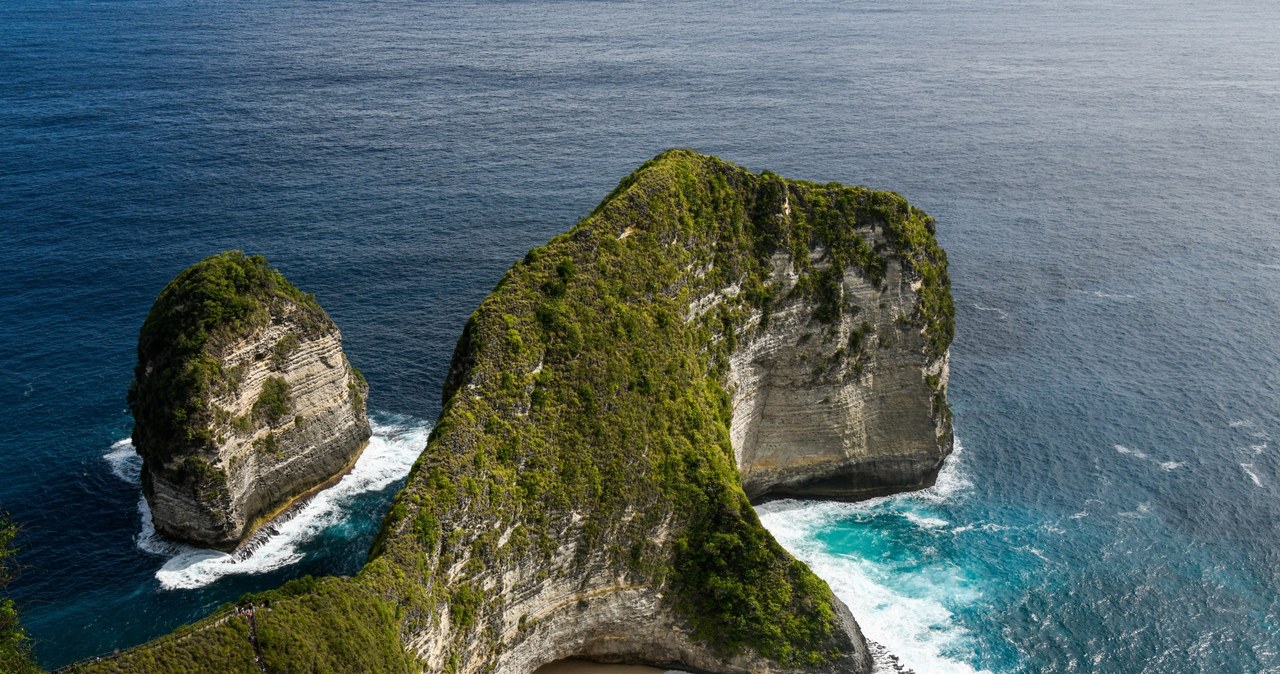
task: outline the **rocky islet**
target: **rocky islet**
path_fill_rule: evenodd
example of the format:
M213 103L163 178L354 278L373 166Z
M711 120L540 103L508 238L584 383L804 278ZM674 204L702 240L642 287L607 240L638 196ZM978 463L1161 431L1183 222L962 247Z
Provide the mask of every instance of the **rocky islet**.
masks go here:
M758 175L711 157L674 149L633 172L590 216L513 267L467 323L446 382L444 410L424 453L388 515L367 567L354 578L304 579L253 597L206 620L82 671L180 672L197 655L207 671L335 669L367 671L527 672L566 657L678 667L707 672L867 672L871 658L851 611L761 527L748 499L774 495L856 498L928 485L951 446L946 353L954 329L945 255L934 241L932 220L893 193Z
M262 258L233 251L210 257L184 270L160 293L140 333L137 368L129 402L135 419L132 443L143 458L143 487L157 531L171 538L201 546L230 550L250 535L256 527L300 497L330 482L351 467L371 433L365 407L367 384L342 351L340 330L312 298L294 287Z

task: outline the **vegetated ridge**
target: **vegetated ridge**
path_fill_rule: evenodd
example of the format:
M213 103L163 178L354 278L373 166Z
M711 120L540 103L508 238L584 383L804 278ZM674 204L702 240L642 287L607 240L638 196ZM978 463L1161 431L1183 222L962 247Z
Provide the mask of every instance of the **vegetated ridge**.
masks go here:
M745 379L764 392L775 369L786 392L806 378L870 409L856 393L887 372L894 384L898 416L924 415L911 423L927 435L891 447L887 473L858 467L859 456L874 466L876 449L847 438L831 456L808 455L803 463L833 468L764 478L762 495L777 485L796 496L812 483L824 497L834 481L870 478L874 485L851 485L848 496L928 485L951 444L945 365L954 317L944 254L935 241L933 220L894 193L758 175L712 157L672 149L629 175L588 217L512 267L467 323L444 386L444 409L425 450L390 510L364 569L353 578L305 578L242 600L193 625L102 662L76 665L79 672L428 672L526 674L549 661L576 656L712 672L868 672L871 659L851 613L820 578L780 547L761 525L743 489L732 429L753 427L738 420L772 404L738 390Z

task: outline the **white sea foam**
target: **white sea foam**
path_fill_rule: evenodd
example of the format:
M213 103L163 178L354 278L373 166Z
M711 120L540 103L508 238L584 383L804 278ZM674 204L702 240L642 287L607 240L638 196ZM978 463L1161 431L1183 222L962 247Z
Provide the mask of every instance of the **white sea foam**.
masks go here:
M1106 299L1123 299L1127 300L1136 298L1131 294L1111 294L1100 291L1094 291L1093 295L1099 298Z
M974 668L949 656L953 652L968 650L972 636L955 618L943 602L944 598L954 600L958 594L946 583L921 582L915 585L931 586L932 590L919 594L893 589L883 576L885 572L874 561L829 553L814 535L821 525L815 526L804 510L793 510L767 514L761 519L782 545L810 566L859 617L859 623L868 639L879 643L899 658L901 664L916 671L944 674L975 674Z
M1148 459L1149 457L1143 450L1132 449L1119 444L1115 444L1114 447L1117 452L1121 454L1133 456L1139 459Z
M806 563L831 585L836 594L859 616L859 623L868 639L883 646L886 652L877 653L877 671L900 671L904 667L919 672L946 674L974 674L977 670L954 657L956 653L971 651L973 635L955 619L946 602L965 603L978 601L982 594L955 568L928 562L906 575L900 568L882 566L879 560L832 552L817 535L837 521L883 505L890 499L910 509L914 500L929 505L960 497L972 484L964 473L959 444L941 473L934 487L927 490L851 504L782 501L765 504L758 509L763 523L784 547ZM898 513L914 525L933 532L948 525L947 521L908 510ZM920 549L922 558L929 559L929 547ZM971 524L950 531L971 531ZM898 662L889 661L889 654L897 656Z
M1031 546L1018 546L1014 549L1027 551L1045 562L1050 562L1050 559L1040 550Z
M1009 527L1002 525L991 523L985 523L980 525L969 524L951 528L950 533L954 534L965 533L977 530L985 532L995 532L1007 530Z
M1255 455L1259 455L1260 454L1267 449L1269 443L1265 443L1253 445L1249 447L1250 452Z
M938 475L934 486L927 489L898 496L885 498L911 498L937 502L945 501L971 488L973 484L964 468L963 456L964 450L959 438L955 438L953 451L944 464Z
M757 508L762 516L767 513L803 512L806 520L816 528L834 522L853 517L867 510L875 508L891 501L921 501L925 503L941 503L958 496L973 486L963 466L963 447L957 437L952 453L941 469L933 486L923 490L870 499L853 503L837 502L804 502L789 500L772 501Z
M973 305L975 309L985 312L993 312L998 314L1000 320L1006 320L1010 314L1000 308L987 307L974 303Z
M1250 463L1239 463L1240 466L1256 486L1261 487L1263 486L1262 481L1258 474L1254 470L1254 464Z
M140 484L140 479L142 462L141 458L135 451L130 439L124 438L112 444L111 449L103 458L107 463L113 475L122 480L134 484Z
M1184 462L1174 461L1162 461L1153 458L1148 454L1142 450L1129 448L1119 444L1115 444L1114 447L1117 452L1123 455L1131 456L1138 459L1155 463L1162 469L1166 471L1173 471L1183 467Z
M1119 516L1132 519L1143 518L1151 512L1152 507L1150 502L1140 502L1134 511L1126 511L1118 513Z
M353 497L361 493L380 490L405 477L426 444L430 428L422 423L385 423L372 422L373 437L352 470L339 481L260 529L259 533L238 551L230 554L168 541L156 533L146 501L140 497L138 506L142 527L136 541L139 549L169 558L155 575L164 589L188 589L202 587L228 575L265 573L299 561L302 557L300 546L329 527L344 520ZM112 451L105 456L114 474L133 483L138 483L141 464L127 439L114 444Z
M1249 420L1231 420L1228 425L1232 428L1251 427L1253 426L1253 422Z
M950 523L946 520L938 518L925 516L909 511L901 513L903 517L917 526L927 529L936 529L945 527Z

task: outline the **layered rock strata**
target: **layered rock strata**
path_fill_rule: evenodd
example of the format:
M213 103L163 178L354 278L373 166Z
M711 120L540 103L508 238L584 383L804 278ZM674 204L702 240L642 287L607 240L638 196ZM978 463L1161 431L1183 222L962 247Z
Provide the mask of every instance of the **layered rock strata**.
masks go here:
M136 422L132 440L143 460L143 487L157 531L173 539L225 550L233 549L259 525L300 496L325 485L348 470L371 434L365 408L367 385L343 354L339 329L312 298L293 287L261 258L230 251L199 262L178 275L160 294L141 331L138 366L130 401Z
M731 437L744 489L753 501L779 497L855 500L931 486L953 444L946 394L949 371L947 352L928 349L927 334L916 321L922 281L898 256L888 256L881 278L874 282L858 269L841 270L839 292L845 310L828 322L818 319L812 298L796 290L802 278L786 253L775 253L770 260L768 281L782 300L770 306L768 315L756 309L744 320L745 334L729 358L728 388L732 393ZM855 229L873 249L890 247L882 230L869 224ZM817 273L829 273L831 263L823 249L812 250L810 264Z
M83 671L181 671L198 652L207 671L352 671L529 674L543 664L569 657L670 667L711 674L862 674L871 668L867 645L848 607L762 528L748 499L778 494L855 497L928 484L951 443L944 387L953 313L944 254L935 243L932 219L895 194L753 173L711 157L675 149L659 156L625 179L587 219L514 265L466 324L446 380L442 414L404 489L397 496L364 570L354 578L305 580L242 601L253 617L230 611Z

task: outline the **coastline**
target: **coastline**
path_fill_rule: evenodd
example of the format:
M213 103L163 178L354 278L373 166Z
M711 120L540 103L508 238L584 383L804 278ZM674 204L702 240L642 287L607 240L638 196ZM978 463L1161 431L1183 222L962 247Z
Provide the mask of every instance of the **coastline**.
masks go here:
M548 664L536 670L535 674L663 674L666 670L648 666L630 665L602 664L584 660L572 659L567 659Z
M239 554L251 545L261 531L263 527L295 508L299 508L305 505L309 499L326 489L335 485L351 472L369 445L369 438L366 438L352 457L342 469L324 481L296 495L285 500L278 506L255 518L246 526L244 535L239 543L231 549L222 551L232 555Z

